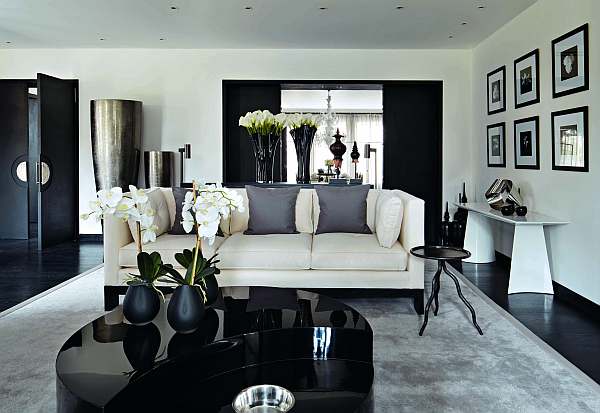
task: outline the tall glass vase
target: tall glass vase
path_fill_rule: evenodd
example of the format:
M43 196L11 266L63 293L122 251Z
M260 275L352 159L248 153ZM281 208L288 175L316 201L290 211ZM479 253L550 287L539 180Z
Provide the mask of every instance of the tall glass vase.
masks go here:
M256 161L256 181L263 183L273 183L273 171L275 154L281 139L281 134L277 134L273 133L264 135L256 133L251 135L251 139Z
M312 145L317 128L308 125L304 125L290 131L295 146L297 158L297 165L298 167L296 177L297 184L298 183L310 184L310 157Z

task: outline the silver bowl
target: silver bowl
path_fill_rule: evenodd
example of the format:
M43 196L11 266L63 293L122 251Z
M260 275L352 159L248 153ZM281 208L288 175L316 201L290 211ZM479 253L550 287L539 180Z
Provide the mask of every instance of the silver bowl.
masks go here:
M295 399L292 393L288 390L280 386L264 384L250 387L243 390L237 395L232 404L233 409L237 413L281 413L290 411L293 407L295 403Z

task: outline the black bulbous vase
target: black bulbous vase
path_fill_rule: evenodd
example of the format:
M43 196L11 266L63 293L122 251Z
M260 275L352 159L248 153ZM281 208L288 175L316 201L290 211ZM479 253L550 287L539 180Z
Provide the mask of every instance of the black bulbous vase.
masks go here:
M305 125L303 125L290 131L295 147L297 158L297 170L296 179L297 183L310 184L310 155L313 142L317 129L316 127Z
M133 285L129 286L123 302L123 313L126 319L132 324L138 326L148 324L155 318L159 311L160 307L160 299L157 292L152 288L146 285L141 284L139 285Z
M205 314L205 306L203 300L196 286L185 285L181 285L175 289L170 299L167 310L167 319L170 326L179 333L185 334L190 333L196 330L200 324Z
M209 306L213 304L217 300L219 292L219 287L218 282L214 274L204 278L205 286L204 291L206 295L206 301L205 306Z

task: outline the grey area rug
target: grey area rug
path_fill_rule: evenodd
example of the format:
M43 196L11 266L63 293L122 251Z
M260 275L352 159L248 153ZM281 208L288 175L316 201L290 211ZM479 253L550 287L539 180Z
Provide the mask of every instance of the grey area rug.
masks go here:
M410 299L360 299L346 300L369 320L374 330L375 342L375 357L374 412L600 412L600 387L573 366L518 327L516 323L463 282L463 291L476 309L485 336L479 336L471 324L468 312L456 295L451 279L442 278L439 315L431 318L423 338L416 335L423 319L415 314ZM56 355L63 342L77 329L102 314L103 273L101 269L82 277L8 314L0 316L0 413L54 412L56 408L54 365ZM432 272L429 267L425 279L431 280Z

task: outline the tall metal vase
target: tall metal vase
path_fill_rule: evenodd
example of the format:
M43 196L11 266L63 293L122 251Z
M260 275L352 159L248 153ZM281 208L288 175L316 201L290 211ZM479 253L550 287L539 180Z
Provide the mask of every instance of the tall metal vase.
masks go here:
M138 176L140 161L142 141L142 102L130 100L110 99L100 99L90 101L91 121L91 138L95 180L97 190L118 186L128 191L128 185L138 185Z
M310 184L310 157L312 145L317 128L308 125L304 125L290 131L295 146L297 158L297 163L298 167L296 177L297 184L298 183Z
M281 134L277 134L273 133L265 135L256 133L251 135L251 139L256 161L256 181L263 183L273 183L273 170L276 151L281 139Z

